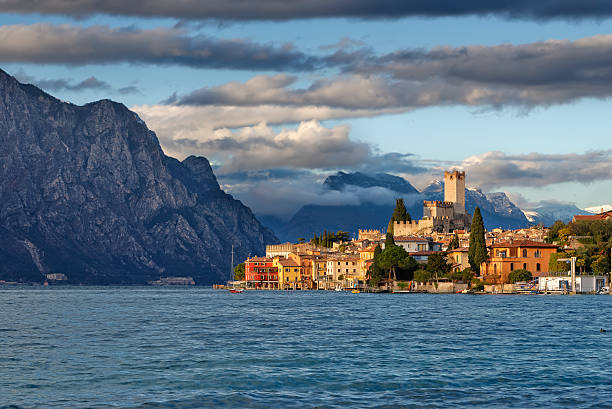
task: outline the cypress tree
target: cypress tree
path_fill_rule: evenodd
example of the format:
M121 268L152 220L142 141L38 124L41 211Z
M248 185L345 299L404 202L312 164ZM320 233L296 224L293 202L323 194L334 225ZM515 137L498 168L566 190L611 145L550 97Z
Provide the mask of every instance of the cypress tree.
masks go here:
M385 245L385 250L389 249L390 247L395 246L394 238L392 233L387 232L386 236Z
M479 274L481 264L487 259L488 255L486 246L484 225L480 210L477 206L472 220L469 242L469 247L468 258L472 271Z
M450 242L447 250L451 250L455 249L459 247L459 239L457 233L455 233L451 241Z
M399 221L411 221L410 215L407 211L404 202L402 198L398 198L400 199L396 199L396 205L393 213L388 225L387 232L393 234L394 234L394 222Z

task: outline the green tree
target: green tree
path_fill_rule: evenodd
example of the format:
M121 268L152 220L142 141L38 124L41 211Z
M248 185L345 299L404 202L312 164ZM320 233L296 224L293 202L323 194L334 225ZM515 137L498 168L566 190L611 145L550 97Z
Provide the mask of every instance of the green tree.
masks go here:
M465 268L462 272L461 280L465 283L470 283L474 277L474 272L469 268Z
M440 252L429 255L425 269L429 271L440 276L447 275L452 270L452 265L448 261L446 252Z
M301 244L305 242L305 238L301 237L299 238L298 239L298 243Z
M518 269L511 272L510 272L509 276L509 280L512 284L513 283L524 281L530 281L533 279L532 274L530 271L523 269Z
M559 259L564 258L568 258L569 256L567 253L562 252L558 253L551 253L549 260L549 272L565 272L569 271L570 267L568 263L564 261L556 261Z
M335 240L340 242L349 241L350 237L350 236L349 232L343 231L338 231L335 235Z
M550 229L547 236L547 242L549 243L553 243L553 242L558 240L558 234L559 230L560 230L566 227L566 226L562 221L558 220L553 223L553 224Z
M472 221L469 242L468 260L473 272L479 273L481 264L488 259L488 255L486 245L484 224L479 207L476 207Z
M423 269L419 269L414 272L414 280L421 283L425 283L431 280L432 278L432 274L430 271Z
M381 245L377 245L374 251L374 255L372 263L368 270L368 284L375 287L378 286L384 277L384 271L380 265L379 261L382 253Z
M598 273L608 273L610 270L609 256L608 255L604 253L595 258L591 265L593 272Z
M240 263L234 267L234 280L239 281L244 280L245 278L245 263Z
M448 250L452 250L458 248L459 248L460 244L459 242L459 238L456 232L455 232L451 241L450 242L448 246Z
M394 241L394 238L392 233L387 232L386 234L385 243L385 249L396 245Z
M403 199L399 198L396 200L396 204L395 208L388 225L387 232L393 234L394 234L394 222L399 221L411 221L410 215L407 211Z

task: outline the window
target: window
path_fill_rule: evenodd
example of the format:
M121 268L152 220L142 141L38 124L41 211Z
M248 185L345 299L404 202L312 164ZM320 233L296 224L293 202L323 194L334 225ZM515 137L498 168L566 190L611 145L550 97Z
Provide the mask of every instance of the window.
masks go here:
M527 256L528 258L528 253L526 249L523 249L522 254L522 256L526 258Z
M527 263L523 263L523 269L527 270Z
M512 263L510 263L510 271L514 271L514 264Z
M497 273L497 266L495 263L493 266L493 272L496 273Z
M541 257L541 252L540 250L536 250L534 254L534 257L537 258L541 258L542 256Z
M540 271L541 270L540 263L537 263L536 266L536 271Z

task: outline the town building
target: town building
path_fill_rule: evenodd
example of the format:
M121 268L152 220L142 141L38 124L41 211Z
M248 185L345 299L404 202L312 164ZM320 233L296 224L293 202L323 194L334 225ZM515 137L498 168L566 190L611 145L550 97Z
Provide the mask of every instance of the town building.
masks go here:
M297 251L297 245L290 243L282 243L284 244L266 245L266 257L270 258L279 257L287 258L290 253Z
M301 285L302 269L303 269L301 265L292 259L276 257L273 260L273 266L277 268L278 274L278 289L302 289Z
M264 257L255 257L245 260L245 280L247 288L270 289L278 289L278 268L274 266L272 258Z
M46 279L50 281L66 281L69 279L68 278L65 274L61 273L50 273L45 275Z
M419 220L403 221L394 221L393 230L395 236L405 236L431 234L434 232L451 233L455 230L469 230L471 222L471 217L465 208L465 172L453 171L444 173L444 201L423 201L423 218Z
M395 236L394 238L395 244L399 246L404 248L408 253L423 252L429 252L427 251L436 252L442 250L442 243L433 241L433 238L429 237L401 236Z
M461 272L466 269L470 267L468 254L469 252L469 247L459 247L459 248L448 250L447 255L448 260L452 265L452 272Z
M365 268L366 262L362 260L358 254L341 254L343 255L330 256L327 260L327 269L326 273L328 282L331 281L343 287L357 287L361 284L365 284L367 268Z
M575 289L577 293L593 293L597 292L607 285L608 280L607 276L599 275L581 275L576 277L576 287ZM571 292L571 276L550 276L548 277L540 277L538 281L538 290L544 292Z
M489 257L481 266L480 273L485 281L491 283L507 283L509 275L513 270L524 269L530 271L533 276L545 276L549 271L549 265L550 255L557 252L557 246L550 244L528 240L516 240L518 241L502 242L496 243L490 246Z
M381 234L380 230L376 229L359 229L358 232L358 241L367 240L374 242L378 241L385 236Z

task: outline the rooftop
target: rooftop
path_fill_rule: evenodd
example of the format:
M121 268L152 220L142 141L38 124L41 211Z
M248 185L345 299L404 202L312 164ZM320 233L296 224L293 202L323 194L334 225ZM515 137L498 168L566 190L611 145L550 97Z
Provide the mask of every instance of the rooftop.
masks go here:
M432 238L428 237L424 237L404 236L395 236L394 239L395 242L428 242L433 240Z
M281 266L286 267L300 267L302 266L298 263L291 259L279 259L278 262Z
M492 245L491 244L491 248L501 248L520 247L543 248L557 248L558 246L556 245L540 242L529 240L515 240L510 242L499 242Z

